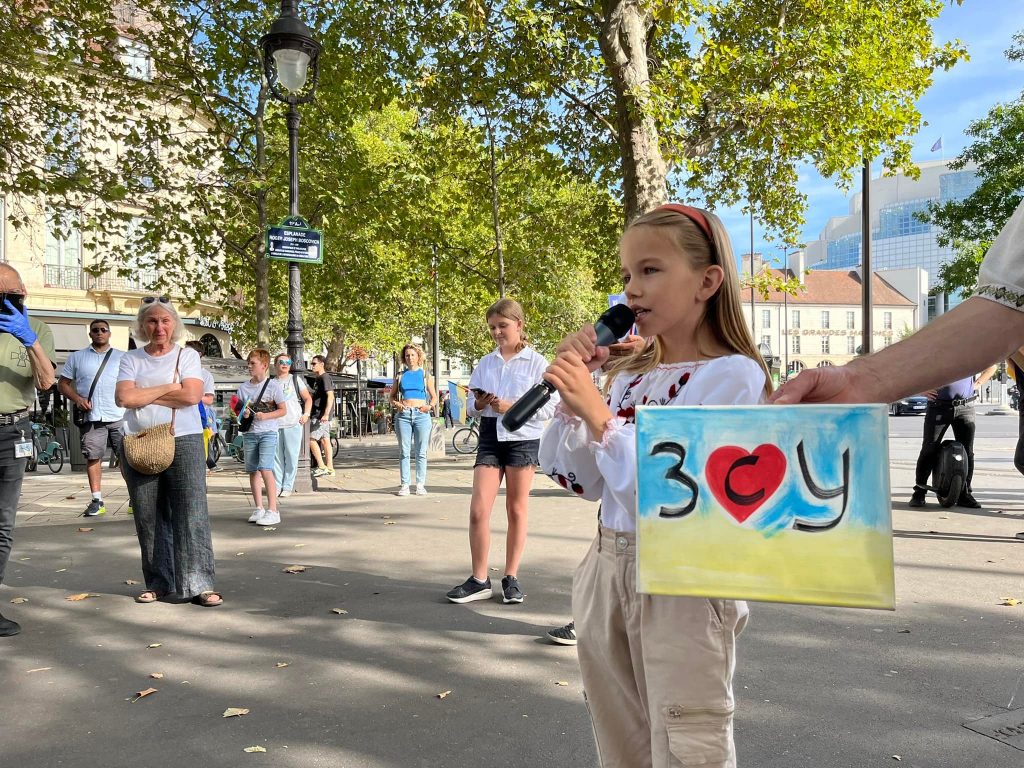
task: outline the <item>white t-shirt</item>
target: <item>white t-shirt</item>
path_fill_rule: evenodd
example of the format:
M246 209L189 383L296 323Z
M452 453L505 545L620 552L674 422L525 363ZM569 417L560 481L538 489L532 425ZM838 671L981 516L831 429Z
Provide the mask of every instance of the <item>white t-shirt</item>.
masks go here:
M251 401L251 405L255 406L262 390L263 394L259 401L264 406L261 410L265 412L276 410L286 399L280 383L276 378L272 377L257 383L246 382L239 386L237 393L238 399L244 403L247 399ZM251 429L254 433L277 431L280 425L281 418L272 419L254 419Z
M287 410L287 415L278 420L280 429L289 428L297 425L303 412L303 404L299 394L295 390L295 384L297 380L299 391L308 391L308 388L302 376L290 373L285 379L277 378L285 397L285 403Z
M204 395L209 394L215 394L215 380L211 371L204 367L202 370L202 376L204 384Z
M202 370L198 353L188 348L173 347L168 353L154 357L141 348L125 352L121 358L117 381L133 381L139 389L171 383L177 362L179 369L179 375L176 381L183 381L191 379L203 381ZM151 404L140 408L126 408L123 430L125 434L136 434L157 425L171 422L172 408ZM202 426L196 405L177 407L174 425L175 436L202 434ZM178 353L181 349L179 362Z

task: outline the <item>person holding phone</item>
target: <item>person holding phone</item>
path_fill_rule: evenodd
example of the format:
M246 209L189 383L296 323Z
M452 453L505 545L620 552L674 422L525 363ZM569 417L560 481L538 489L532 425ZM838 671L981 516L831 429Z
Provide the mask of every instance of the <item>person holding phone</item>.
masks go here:
M528 499L538 461L539 440L544 424L553 414L559 399L556 393L517 432L508 432L500 422L500 416L508 411L517 399L542 380L548 361L528 345L523 310L519 303L510 299L500 299L487 310L486 321L497 348L481 360L471 375L469 386L472 396L466 405L470 415L480 416L480 435L475 463L469 525L472 571L469 578L446 594L447 600L459 604L491 598L492 589L488 573L491 511L503 478L506 484L506 509L508 524L502 595L503 603L522 603L525 597L518 580L518 570L526 542Z
M402 358L406 368L398 377L391 391L390 401L396 412L395 427L400 449L400 485L397 496L408 496L410 492L410 458L412 445L415 438L416 450L416 495L426 495L427 453L432 426L430 412L437 399L435 384L431 376L422 368L426 356L420 346L408 343L402 350Z
M29 414L37 392L49 390L54 385L54 345L52 332L46 324L29 316L25 306L27 292L19 273L8 264L0 264L0 585L12 548L17 506L28 459L32 454L32 435ZM0 637L14 636L20 632L19 624L0 615Z

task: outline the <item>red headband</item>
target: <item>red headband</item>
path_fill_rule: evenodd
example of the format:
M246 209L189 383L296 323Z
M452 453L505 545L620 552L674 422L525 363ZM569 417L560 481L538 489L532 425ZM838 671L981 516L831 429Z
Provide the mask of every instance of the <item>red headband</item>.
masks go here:
M676 203L667 203L658 207L655 211L672 211L683 215L695 223L705 235L714 249L715 241L709 222L702 210L696 208Z

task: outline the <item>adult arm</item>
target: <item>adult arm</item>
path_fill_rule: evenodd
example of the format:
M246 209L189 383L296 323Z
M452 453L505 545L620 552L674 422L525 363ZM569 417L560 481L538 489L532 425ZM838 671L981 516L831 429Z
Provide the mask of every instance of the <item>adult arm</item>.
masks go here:
M978 390L990 380L996 372L998 368L998 364L993 364L979 375L977 379L974 383L974 389Z
M971 297L909 337L872 355L856 359L844 366L804 370L770 397L770 401L777 404L812 403L886 403L970 376L1016 351L1024 340L1024 312L982 297Z
M54 366L38 338L27 350L30 364L32 368L34 383L37 390L42 391L49 390L54 384L56 378Z
M133 380L122 380L117 383L115 389L115 402L117 406L124 408L141 408L156 402L160 398L172 392L182 388L182 384L177 382L147 387L138 387ZM197 390L202 389L201 381Z
M329 423L334 414L334 407L335 397L333 388L328 388L326 395L326 405L322 418Z
M89 400L81 395L75 390L73 381L65 376L61 375L58 380L58 392L74 403L83 410L91 410L91 404Z
M399 411L404 410L404 406L401 397L400 384L401 374L398 374L394 379L390 393L390 401L393 408Z
M184 378L177 390L172 390L156 398L153 402L158 405L174 408L188 407L198 404L203 396L204 385L201 378Z
M438 402L438 397L435 385L432 377L425 374L425 385L428 396L427 404L422 408L423 412L430 412Z
M310 419L312 407L312 397L304 383L300 382L298 389L298 394L302 401L302 413L299 418L299 423L304 424Z

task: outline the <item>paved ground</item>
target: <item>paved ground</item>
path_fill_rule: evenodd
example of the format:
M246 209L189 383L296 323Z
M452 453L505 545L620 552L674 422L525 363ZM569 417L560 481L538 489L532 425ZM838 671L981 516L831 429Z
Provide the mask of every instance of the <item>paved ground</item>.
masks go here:
M0 610L24 623L23 635L0 641L0 767L239 765L393 768L416 766L594 766L595 758L573 649L546 644L539 636L568 617L571 574L593 534L595 509L541 478L531 503L531 534L521 579L529 598L521 607L487 603L451 606L442 595L469 572L466 530L471 461L452 457L431 464L428 498L396 498L396 450L389 439L344 444L336 476L318 494L282 502L283 524L269 532L247 524L246 478L237 464L210 478L210 502L223 608L132 602L140 575L133 527L117 473L106 473L108 516L86 521L76 516L89 500L83 474L29 475ZM890 419L898 609L895 613L759 604L743 639L737 680L739 764L758 768L886 766L1020 768L1024 752L964 729L961 723L1024 706L1024 607L1000 607L1000 596L1024 597L1024 540L1024 481L1011 464L1017 418L979 418L977 494L983 510L906 510L922 419ZM500 509L493 524L492 566L502 565L504 524ZM244 717L222 718L229 706L250 709ZM97 596L74 602L64 598L84 591ZM133 703L136 692L152 687L158 691ZM288 565L306 565L304 573L284 574ZM244 748L259 745L268 754L245 754Z

